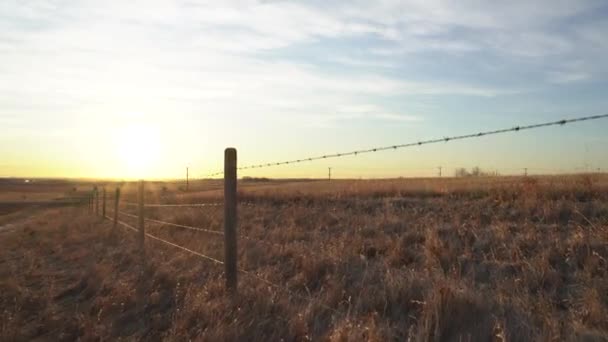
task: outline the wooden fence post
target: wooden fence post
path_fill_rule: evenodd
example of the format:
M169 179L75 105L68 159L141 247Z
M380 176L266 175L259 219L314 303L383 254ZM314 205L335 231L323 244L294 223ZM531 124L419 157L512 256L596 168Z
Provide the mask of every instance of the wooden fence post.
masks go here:
M103 188L103 194L102 211L102 215L105 220L106 217L106 190L104 186Z
M97 187L95 187L95 214L98 215L99 215L99 193Z
M113 226L112 234L115 235L116 233L117 226L118 222L119 199L120 199L120 188L117 187L115 193L114 211Z
M140 179L138 190L138 224L139 234L138 238L140 246L140 250L142 258L142 263L145 259L144 255L145 249L145 237L144 214L144 181Z
M227 148L225 152L224 177L224 227L225 267L226 285L229 292L236 294L237 290L237 198L237 151L233 148Z

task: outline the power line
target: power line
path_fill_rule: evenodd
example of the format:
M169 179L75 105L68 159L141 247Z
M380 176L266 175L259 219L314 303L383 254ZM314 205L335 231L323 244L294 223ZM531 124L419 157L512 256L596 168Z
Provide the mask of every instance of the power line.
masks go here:
M372 148L341 153L329 154L318 156L285 161L247 165L236 169L240 170L255 169L276 166L301 163L311 161L350 156L356 156L360 154L370 153L403 148L443 142L448 142L454 140L461 140L470 138L474 138L505 133L510 132L514 132L551 126L563 125L571 123L608 118L608 114L597 115L575 118L529 125L518 126L490 131L440 138L402 144ZM207 178L222 175L224 171L219 171L206 176Z

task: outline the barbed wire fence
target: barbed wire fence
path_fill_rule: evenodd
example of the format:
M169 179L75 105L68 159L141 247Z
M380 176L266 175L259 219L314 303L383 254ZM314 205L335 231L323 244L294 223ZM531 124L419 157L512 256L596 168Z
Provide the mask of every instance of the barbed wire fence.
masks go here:
M399 149L424 145L468 139L519 131L528 130L552 126L562 126L571 123L608 118L608 114L588 116L570 119L566 119L536 124L526 125L489 131L485 131L476 133L424 140L402 144L384 146L338 153L314 156L291 160L256 164L248 165L236 168L242 170L255 169L308 162L319 160L344 157L377 152ZM223 175L223 171L218 171L204 176L210 178L221 175Z
M121 188L116 188L113 199L108 197L105 187L100 191L96 186L86 200L89 212L113 222L113 233L120 226L138 234L137 238L141 253L144 253L146 238L156 241L224 267L227 291L233 294L237 292L237 274L242 274L273 288L296 298L307 300L306 296L300 295L259 275L254 271L241 268L237 263L237 240L244 240L267 246L283 247L274 243L239 234L237 230L237 205L254 206L256 203L244 202L239 204L237 196L237 171L300 163L331 158L336 158L424 145L429 144L475 138L511 132L517 132L551 126L562 126L571 123L608 118L608 114L604 114L542 123L462 135L420 141L403 144L379 147L340 153L330 154L285 161L249 165L238 167L237 162L237 151L233 148L225 149L224 171L208 174L207 178L223 175L224 183L224 202L190 203L145 203L144 194L144 180L139 182L136 202L121 201ZM224 249L224 256L223 260L202 253L146 232L146 222L157 225L162 228L176 228L199 232L223 239ZM144 208L198 208L205 209L224 208L223 223L224 227L223 231L206 227L193 226L146 217ZM137 227L131 225L119 219L120 216L137 219ZM113 217L107 215L107 202L113 202ZM128 213L120 209L124 207L136 208L137 214ZM321 304L325 308L335 312L335 309Z

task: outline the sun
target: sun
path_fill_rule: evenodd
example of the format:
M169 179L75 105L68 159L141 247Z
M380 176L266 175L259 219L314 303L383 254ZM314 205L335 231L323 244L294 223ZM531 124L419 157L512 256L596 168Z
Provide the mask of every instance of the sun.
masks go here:
M115 148L123 170L122 171L126 177L143 178L148 177L155 174L155 170L161 161L160 158L162 145L160 131L154 127L143 125L130 125L118 130L115 139Z

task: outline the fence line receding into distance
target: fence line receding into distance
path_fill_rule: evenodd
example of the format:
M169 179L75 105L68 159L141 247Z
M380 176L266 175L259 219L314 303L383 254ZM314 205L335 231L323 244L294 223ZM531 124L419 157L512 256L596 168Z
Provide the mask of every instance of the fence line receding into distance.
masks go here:
M120 202L120 188L116 189L114 200L114 208L113 217L108 216L106 210L106 191L103 187L102 206L102 213L100 213L100 199L98 186L94 189L86 200L88 212L113 221L113 232L118 225L138 233L137 239L142 257L142 263L145 262L144 255L145 241L146 237L179 249L225 267L226 287L230 293L237 293L237 273L244 274L291 295L299 298L303 297L250 271L239 268L237 262L237 239L244 239L265 244L274 245L275 244L237 234L237 222L237 170L243 170L299 163L330 158L335 158L423 145L492 135L566 124L577 122L608 118L608 114L604 114L514 127L490 131L426 140L404 144L388 146L331 154L279 162L257 164L237 167L237 149L229 148L225 149L224 164L224 171L213 173L207 177L224 175L224 203L144 203L144 182L140 181L138 185L137 202ZM145 231L145 221L171 227L182 228L224 237L224 260L220 260L166 240ZM145 208L161 208L165 207L184 208L224 207L224 231L174 223L145 217ZM119 215L130 217L137 220L137 228L118 219ZM137 215L120 211L120 205L128 206L137 208ZM332 308L325 307L331 310L336 311Z

